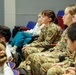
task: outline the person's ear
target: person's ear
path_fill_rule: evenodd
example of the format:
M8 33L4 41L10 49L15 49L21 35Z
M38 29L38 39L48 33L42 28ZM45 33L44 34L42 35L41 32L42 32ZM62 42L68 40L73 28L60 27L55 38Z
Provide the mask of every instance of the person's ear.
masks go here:
M76 47L76 41L75 39L74 43L75 49Z
M73 22L76 22L76 15L73 15L73 19L72 17Z

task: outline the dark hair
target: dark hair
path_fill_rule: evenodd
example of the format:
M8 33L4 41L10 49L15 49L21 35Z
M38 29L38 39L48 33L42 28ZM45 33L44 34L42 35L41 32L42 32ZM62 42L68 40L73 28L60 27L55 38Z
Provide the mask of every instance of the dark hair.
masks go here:
M11 32L9 28L3 25L0 25L0 35L4 37L5 37L7 43L8 41L9 43L9 40L11 36Z
M56 23L57 22L57 19L55 14L54 11L51 10L44 10L44 11L42 11L42 15L44 15L44 16L48 16L49 18L52 18L52 22ZM56 22L55 22L56 21Z
M73 23L68 27L67 31L67 35L73 43L74 40L76 40L76 22L74 23Z

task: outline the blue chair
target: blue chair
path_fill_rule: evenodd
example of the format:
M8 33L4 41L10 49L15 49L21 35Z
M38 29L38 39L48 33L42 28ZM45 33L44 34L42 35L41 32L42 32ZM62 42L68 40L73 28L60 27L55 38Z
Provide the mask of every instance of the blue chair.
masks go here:
M12 70L13 69L17 66L16 65L14 62L9 62L9 64Z
M20 75L19 71L13 69L12 72L13 70L14 75Z
M36 24L37 23L33 21L29 21L27 25L25 26L27 27L23 26L18 26L24 31L28 30L33 29Z
M64 10L59 10L57 14L57 16L63 16L64 14Z
M63 20L62 19L64 14L64 10L59 10L57 14L58 21L58 25L62 28L63 31L65 29L65 25L63 24Z
M29 21L26 27L30 29L33 29L36 24L37 23L33 21Z

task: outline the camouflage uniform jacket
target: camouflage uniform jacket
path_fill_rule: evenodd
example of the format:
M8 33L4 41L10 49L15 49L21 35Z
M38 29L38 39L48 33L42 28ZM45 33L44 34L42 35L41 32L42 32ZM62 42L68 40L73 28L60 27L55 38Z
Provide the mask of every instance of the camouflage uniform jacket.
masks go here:
M76 73L76 50L75 53L75 59L74 57L75 63L75 75Z
M41 46L48 45L52 43L56 43L60 40L62 32L61 27L60 27L57 25L53 23L52 23L47 27L48 26L44 26L41 30L40 36L39 36L38 40L37 40L30 44L32 46Z
M63 33L61 37L61 39L56 45L56 46L48 50L54 49L52 50L58 51L69 54L70 52L68 51L70 51L67 44L66 36L67 28Z

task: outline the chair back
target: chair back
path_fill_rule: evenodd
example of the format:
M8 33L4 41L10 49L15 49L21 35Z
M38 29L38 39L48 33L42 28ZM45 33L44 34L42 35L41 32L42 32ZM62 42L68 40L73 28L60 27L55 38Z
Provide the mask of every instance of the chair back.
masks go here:
M9 60L9 64L12 70L13 69L17 66L16 65L14 62L10 62Z
M37 23L33 21L29 21L26 27L32 29L33 29L36 24Z
M12 70L14 74L15 75L20 75L19 71L18 71L14 69Z
M63 24L63 20L62 19L64 14L64 10L59 10L57 14L58 24L62 29L63 31L65 29L65 25Z

